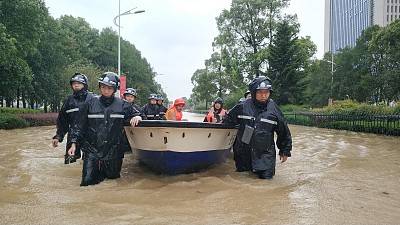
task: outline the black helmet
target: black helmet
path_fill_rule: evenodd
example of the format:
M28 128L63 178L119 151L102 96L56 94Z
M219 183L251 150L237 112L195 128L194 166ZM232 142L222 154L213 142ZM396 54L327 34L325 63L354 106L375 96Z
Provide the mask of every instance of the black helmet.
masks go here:
M224 102L222 98L218 97L217 97L214 102L214 104L218 103L222 105L223 105Z
M135 96L136 98L137 94L137 93L135 89L133 88L127 88L123 94L124 96L129 94L130 95Z
M158 98L157 99L157 94L151 93L153 94L150 94L148 98L149 100L153 99L157 100Z
M87 87L88 83L88 79L86 75L80 73L76 73L71 77L70 81L70 85L72 85L73 82L77 82L81 83L85 86Z
M268 90L272 92L272 84L271 79L265 76L259 76L252 80L252 82L248 85L249 89L253 96L257 90Z
M163 101L164 99L162 95L160 94L157 95L157 100L159 100Z
M244 94L244 98L247 98L247 94L248 95L251 93L248 89Z
M118 75L112 72L105 72L99 79L99 85L102 84L113 87L115 90L115 91L119 89L120 81Z

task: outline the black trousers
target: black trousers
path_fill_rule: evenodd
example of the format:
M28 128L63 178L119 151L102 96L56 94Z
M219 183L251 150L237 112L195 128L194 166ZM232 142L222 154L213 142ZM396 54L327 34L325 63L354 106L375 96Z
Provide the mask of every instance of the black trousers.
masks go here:
M115 179L120 177L121 168L122 166L123 158L112 159L108 160L101 160L93 158L85 158L84 161L82 173L82 180L80 186L85 186L98 184L107 178L110 179Z
M248 171L252 171L252 161L250 149L243 144L238 138L236 138L233 147L234 159L237 173L238 172Z

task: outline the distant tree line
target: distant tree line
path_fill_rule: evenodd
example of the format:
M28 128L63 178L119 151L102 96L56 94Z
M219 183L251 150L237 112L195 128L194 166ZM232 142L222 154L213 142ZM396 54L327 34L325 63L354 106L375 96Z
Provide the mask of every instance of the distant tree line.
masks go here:
M303 104L313 106L320 106L327 105L330 97L336 100L349 98L362 102L374 102L398 100L400 96L400 28L399 20L383 28L375 26L365 30L354 48L343 49L334 55L334 71L332 77L331 68L331 53L326 54L322 60L315 59L316 45L307 37L299 37L299 25L295 15L284 15L283 10L289 5L289 0L233 0L230 9L223 11L216 19L219 33L212 44L214 50L210 58L205 61L205 67L197 70L192 77L192 82L194 86L190 100L195 106L206 106L217 97L223 97L226 101L226 107L231 107L242 97L247 88L247 83L256 76L265 75L272 79L274 91L272 98L280 104Z
M0 101L2 107L5 100L5 106L11 106L14 101L17 107L32 108L38 105L43 105L45 111L57 111L60 107L63 98L70 93L69 79L76 71L86 74L89 78L91 91L97 91L97 78L105 71L117 72L118 54L117 50L118 36L116 32L110 28L106 28L101 31L94 29L82 18L77 18L70 16L62 16L56 20L50 15L43 0L16 0L12 1L0 0ZM155 74L151 66L134 45L125 40L121 40L121 73L127 75L127 86L137 88L139 95L139 101L145 102L150 93L163 93L160 85L154 81Z

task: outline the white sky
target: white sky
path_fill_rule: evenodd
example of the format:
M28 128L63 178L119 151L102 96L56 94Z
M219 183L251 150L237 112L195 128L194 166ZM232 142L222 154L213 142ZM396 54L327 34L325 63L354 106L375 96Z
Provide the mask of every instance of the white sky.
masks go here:
M170 99L181 97L190 97L192 86L190 79L195 70L204 67L204 61L211 56L213 38L218 34L215 19L223 9L228 9L232 0L143 0L139 1L127 0L121 0L121 13L135 7L139 10L147 10L141 14L121 16L121 36L135 45L157 73L162 74L156 77L156 81L160 83ZM84 18L91 26L100 30L106 27L110 27L117 30L113 23L113 19L118 13L118 0L45 0L47 6L51 15L56 18L66 14ZM316 57L321 58L323 53L324 0L291 0L291 4L286 11L291 14L297 13L301 27L300 36L310 36L312 40L318 47Z

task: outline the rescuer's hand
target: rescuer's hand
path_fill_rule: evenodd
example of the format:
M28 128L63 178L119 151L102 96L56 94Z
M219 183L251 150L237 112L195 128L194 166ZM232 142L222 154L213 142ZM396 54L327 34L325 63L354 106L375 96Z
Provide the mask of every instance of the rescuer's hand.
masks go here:
M52 139L52 145L53 147L57 147L59 142L59 140L57 139Z
M136 117L133 117L130 121L131 126L134 127L138 125L138 123L143 119L139 116L134 116Z
M76 150L76 144L74 143L73 142L70 148L69 147L68 153L70 156L74 155Z
M280 156L281 163L285 163L283 162L287 161L288 157L289 156L281 155Z

